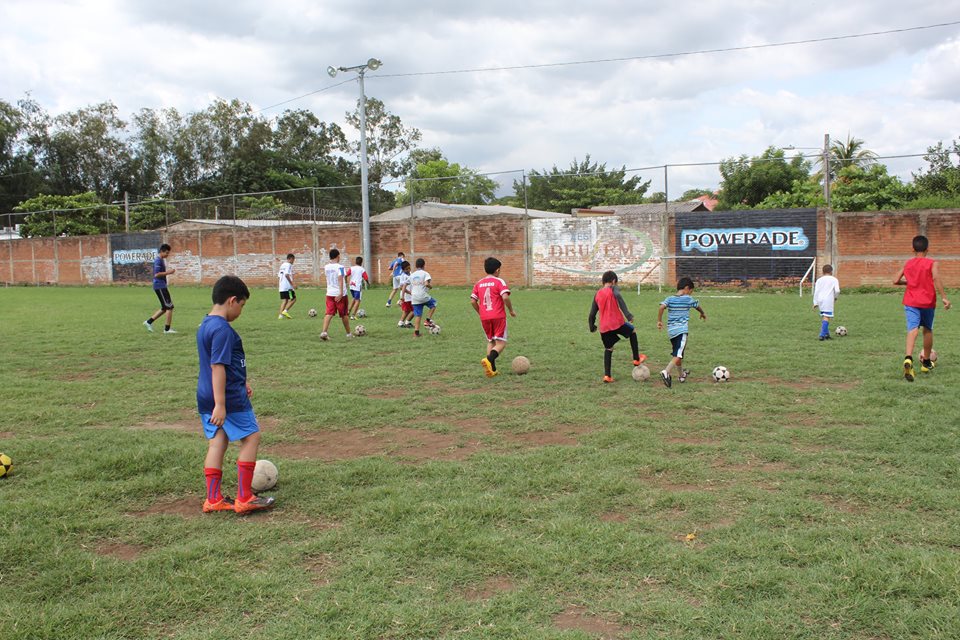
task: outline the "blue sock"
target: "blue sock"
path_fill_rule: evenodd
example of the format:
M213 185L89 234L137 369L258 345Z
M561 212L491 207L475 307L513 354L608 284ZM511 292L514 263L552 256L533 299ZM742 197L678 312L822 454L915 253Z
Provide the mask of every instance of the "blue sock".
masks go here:
M829 321L825 320L822 321L820 336L825 336L829 335Z

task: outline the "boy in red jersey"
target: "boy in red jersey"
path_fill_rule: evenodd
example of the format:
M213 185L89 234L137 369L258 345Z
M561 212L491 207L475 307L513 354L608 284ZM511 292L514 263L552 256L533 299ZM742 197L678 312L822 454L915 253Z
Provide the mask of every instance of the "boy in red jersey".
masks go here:
M630 323L633 319L617 287L618 277L614 271L606 271L602 276L602 287L595 296L590 311L588 322L590 332L597 331L596 318L598 311L600 316L600 334L605 349L604 356L604 383L614 382L611 371L613 347L623 336L630 340L633 356L633 365L637 366L646 360L646 355L639 353L638 341L635 329Z
M499 374L496 368L496 360L506 347L507 337L507 328L506 309L512 317L516 317L510 298L510 291L505 281L499 277L502 263L494 257L488 257L484 263L484 270L487 275L476 283L471 294L471 304L480 316L482 326L488 341L487 355L480 361L487 377L493 377Z
M906 262L894 281L894 285L907 285L903 300L907 328L905 355L903 363L904 378L911 382L916 378L912 355L919 329L923 327L923 336L921 354L921 372L928 373L935 365L930 359L930 354L933 347L933 324L938 292L946 310L951 309L951 303L945 296L939 274L938 264L927 256L929 241L924 235L917 235L912 242L915 257Z

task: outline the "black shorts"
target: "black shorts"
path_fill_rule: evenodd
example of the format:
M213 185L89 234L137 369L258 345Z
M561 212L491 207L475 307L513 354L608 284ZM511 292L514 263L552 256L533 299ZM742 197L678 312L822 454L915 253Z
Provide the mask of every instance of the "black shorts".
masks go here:
M295 290L290 289L292 290L280 291L280 300L296 300L296 295Z
M671 355L675 357L683 358L687 340L688 333L684 333L670 338L672 348Z
M167 288L162 288L160 289L155 289L155 292L160 302L161 310L171 310L175 308L172 302L172 299Z
M602 332L600 336L603 344L606 349L610 349L619 341L621 336L628 339L634 332L633 324L625 323L615 330L607 332Z

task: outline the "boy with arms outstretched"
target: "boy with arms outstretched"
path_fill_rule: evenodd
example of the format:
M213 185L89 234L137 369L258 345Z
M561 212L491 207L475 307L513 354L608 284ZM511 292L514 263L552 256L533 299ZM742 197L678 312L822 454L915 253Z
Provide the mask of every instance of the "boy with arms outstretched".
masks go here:
M506 347L507 337L507 328L506 309L512 317L516 317L510 297L510 291L505 281L499 277L502 263L494 257L488 257L484 263L484 270L487 275L476 283L471 294L471 304L480 316L481 324L488 342L486 355L481 361L486 377L493 377L499 374L496 368L496 360Z
M349 321L347 314L347 288L346 271L340 263L340 253L338 249L334 248L329 251L330 262L324 268L327 283L326 298L326 310L320 339L325 341L329 339L328 330L333 315L339 315L345 328L347 338L352 338Z
M208 440L208 449L204 462L206 494L202 512L232 511L242 515L273 507L274 498L255 496L251 487L260 439L260 430L250 402L252 390L247 382L245 355L241 339L230 324L239 317L250 295L248 288L240 278L228 275L220 278L213 287L212 297L213 307L201 324L197 332L199 367L197 390L197 405L205 435ZM221 493L223 459L229 443L239 439L241 446L237 461L238 473L238 496L236 502Z
M152 324L162 315L166 314L164 334L176 334L177 332L171 328L174 306L167 287L167 276L176 272L176 268L168 268L164 262L171 252L171 245L164 243L159 247L157 256L154 261L153 268L153 288L160 302L161 308L143 323L148 331L153 332Z
M664 310L668 310L668 317L667 328L672 347L671 353L672 357L667 366L660 374L662 381L669 389L672 385L672 373L675 368L680 372L679 379L683 383L690 372L686 369L681 368L689 330L688 326L690 309L695 309L699 312L701 320L706 320L706 315L699 302L691 296L695 286L694 282L689 277L683 277L678 282L676 295L670 296L663 301L659 306L657 325L658 330L663 330L662 318Z
M821 317L821 326L819 336L820 341L831 339L829 328L829 324L834 315L834 303L840 293L839 280L832 275L833 270L831 265L827 264L822 269L823 274L817 281L814 289L813 300L813 307L818 310Z
M634 326L632 325L633 315L629 312L617 286L618 278L615 272L607 271L602 274L602 286L595 296L589 313L588 324L591 333L597 330L596 318L598 313L600 317L600 335L604 348L604 383L612 383L612 354L614 345L624 336L630 340L634 366L638 366L646 360L646 355L639 353L638 340Z
M402 264L405 260L404 252L401 251L397 253L397 257L389 264L388 268L392 270L392 289L390 294L386 303L387 308L391 307L392 301L394 296L401 288L399 280L403 271ZM400 300L402 301L402 290Z
M922 374L928 372L935 366L930 356L933 346L933 324L938 292L946 311L951 308L951 302L946 298L939 274L939 270L937 262L927 257L929 242L925 236L919 235L913 238L912 245L916 257L906 262L894 281L894 285L906 285L903 301L906 319L906 333L905 356L903 362L904 379L912 382L916 376L912 355L919 330L923 328L922 348L920 353Z
M355 258L355 265L348 270L349 289L351 298L350 302L349 315L350 319L354 319L361 303L362 293L362 289L365 282L370 282L367 273L363 266L363 259L360 255Z
M291 253L287 253L286 260L281 266L278 274L279 280L279 292L281 303L278 319L292 319L288 312L296 302L296 295L295 286L293 280L293 265L295 261L295 255Z

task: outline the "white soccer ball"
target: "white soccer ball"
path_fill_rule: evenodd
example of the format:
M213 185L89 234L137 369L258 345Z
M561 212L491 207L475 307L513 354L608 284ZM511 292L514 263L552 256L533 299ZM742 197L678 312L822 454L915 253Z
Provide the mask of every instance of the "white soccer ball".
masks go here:
M315 308L311 308L308 312L308 316L312 318L317 316L317 311Z
M357 310L356 315L357 318L363 318L367 315L364 309L362 308L361 308Z
M937 350L931 349L929 356L929 358L932 362L936 362L938 358Z
M846 327L842 326L838 326L835 331L837 336L841 337L846 336L848 332L847 331Z
M712 376L715 382L727 382L730 378L730 373L728 369L724 366L717 366L713 369Z
M431 326L429 330L432 335L438 335L441 333L441 329L439 325L433 324L435 325Z
M631 375L634 380L640 382L647 380L650 376L650 372L648 367L644 365L639 365L634 367Z
M270 490L276 486L278 479L278 471L275 465L267 459L256 460L256 464L251 485L252 490L256 493Z
M362 336L366 335L366 330L364 326L362 325L357 325L354 329L354 334L357 336Z

